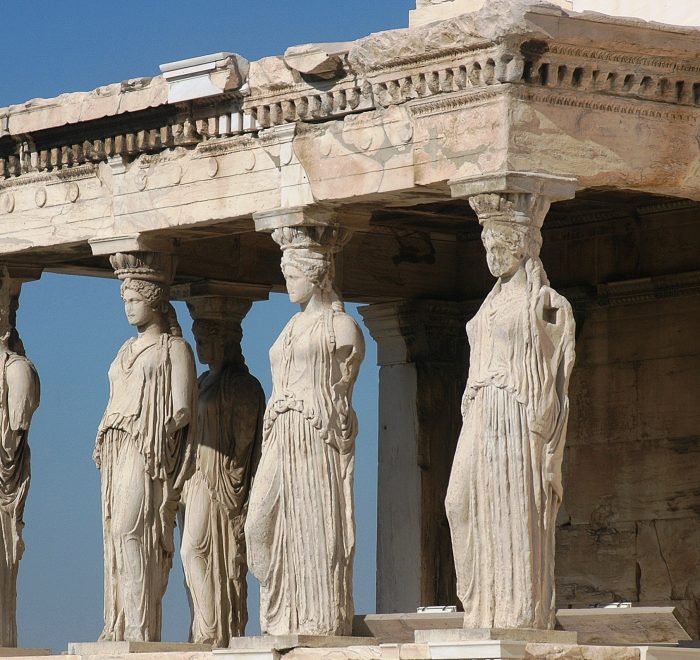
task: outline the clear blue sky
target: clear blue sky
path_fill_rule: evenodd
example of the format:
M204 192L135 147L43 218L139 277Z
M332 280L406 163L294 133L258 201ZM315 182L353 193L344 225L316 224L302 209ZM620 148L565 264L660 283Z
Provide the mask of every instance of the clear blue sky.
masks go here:
M95 431L108 397L107 370L121 343L134 332L125 321L116 281L44 274L41 280L24 286L18 318L19 331L42 380L42 404L35 416L30 435L33 478L26 511L25 541L27 548L20 568L18 625L20 645L65 650L68 641L93 641L102 627L102 548L98 473L91 459ZM291 45L317 41L337 41L357 38L375 31L405 26L413 0L328 0L241 2L123 0L119 2L34 0L5 0L2 4L3 37L0 41L0 107L34 98L84 90L133 77L155 75L161 63L221 51L236 51L251 60L282 52ZM360 420L356 476L358 545L355 568L356 611L374 611L376 496L377 375L375 343L367 336L368 350L354 399ZM256 303L244 324L244 350L249 366L270 394L270 380L267 350L295 309L282 295L273 295L269 302ZM186 641L189 620L181 566L177 557L164 604L164 640ZM249 633L257 632L257 586L251 585ZM177 312L190 340L188 311L180 304Z

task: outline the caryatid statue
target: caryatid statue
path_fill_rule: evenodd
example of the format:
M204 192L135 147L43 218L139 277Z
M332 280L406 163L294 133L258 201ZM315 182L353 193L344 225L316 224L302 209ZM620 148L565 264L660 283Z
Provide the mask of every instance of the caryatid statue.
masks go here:
M122 280L121 291L127 319L137 330L137 336L130 339L121 347L109 370L110 398L98 430L94 458L101 474L104 551L104 609L105 625L100 639L106 641L159 641L161 633L161 602L166 589L174 551L173 533L182 487L194 468L194 446L197 398L195 365L191 348L182 338L174 310L168 300L173 267L172 258L151 252L117 253L110 259L116 275Z
M0 556L0 647L17 647L16 606L16 587L19 564L24 548L22 537L24 507L30 483L30 451L28 443L28 433L32 417L39 404L40 392L39 378L33 365L24 355L24 349L14 326L14 307L16 300L11 295L11 280L5 269L0 286L0 520L1 547Z
M498 281L466 328L471 349L468 380L462 403L463 424L450 477L446 503L456 566L458 595L465 609L464 628L515 628L548 629L554 628L554 561L555 521L562 498L561 468L569 408L567 391L574 360L574 320L569 302L550 287L539 254L541 243L540 229L549 204L543 197L527 194L481 194L469 199L483 227L482 234L489 270Z
M199 360L210 367L199 379L196 470L183 491L184 514L181 553L192 613L190 642L211 644L216 647L227 647L232 637L243 636L247 620L247 562L244 529L251 484L260 456L265 395L259 381L249 373L241 349L241 321L251 305L251 300L213 297L191 298L188 304L194 320L193 328Z
M334 256L349 235L337 226L277 228L272 237L283 248L282 268L291 302L299 304L302 310L292 317L270 350L273 391L265 412L262 457L253 485L245 529L250 569L261 584L261 630L268 634L350 635L353 615L352 575L355 540L353 505L354 444L357 432L356 416L352 406L352 392L364 354L364 338L356 322L347 314L334 286Z

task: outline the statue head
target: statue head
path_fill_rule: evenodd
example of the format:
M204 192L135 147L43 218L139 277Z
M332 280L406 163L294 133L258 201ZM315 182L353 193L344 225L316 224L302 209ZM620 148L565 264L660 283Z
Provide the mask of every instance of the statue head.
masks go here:
M210 365L230 365L240 367L245 366L241 348L242 331L240 323L232 320L204 318L194 320L192 329L196 342L197 355L200 362Z
M160 283L128 277L122 283L120 290L125 306L125 313L130 324L139 327L156 322L162 323L167 312L167 297L166 288Z
M305 304L316 292L329 293L333 291L333 273L334 269L331 255L313 252L309 250L297 249L284 251L281 263L281 268L285 278L290 301L297 304Z
M350 231L337 225L286 227L276 229L271 236L280 246L283 253L281 263L281 267L286 280L289 295L292 302L303 305L319 293L328 304L339 303L340 299L333 287L335 271L334 263L335 255L350 238Z
M494 277L507 279L513 275L522 267L528 259L538 257L542 241L540 231L536 227L513 223L493 221L484 222L482 233L482 241L486 250L487 262L489 270Z
M169 301L170 294L169 285L173 278L175 263L173 256L149 252L134 252L132 253L116 253L110 257L110 261L118 278L122 280L121 293L129 323L138 327L156 322L160 324L161 330L175 336L182 336L175 311Z

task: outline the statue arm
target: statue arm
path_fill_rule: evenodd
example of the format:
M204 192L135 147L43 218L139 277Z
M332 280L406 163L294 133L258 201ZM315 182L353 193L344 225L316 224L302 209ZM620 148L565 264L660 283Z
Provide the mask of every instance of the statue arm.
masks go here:
M365 354L365 343L363 334L355 321L348 314L336 314L333 321L336 341L336 356L339 361L343 379L351 385L356 377Z
M193 413L191 406L193 399L193 392L196 385L196 373L193 354L190 348L183 340L172 342L170 349L172 401L172 417L166 422L169 432L173 433L187 425L190 421Z
M8 404L10 428L14 431L28 431L33 414L39 405L40 395L39 378L32 364L23 359L17 359L9 364L6 369L6 375L8 390Z

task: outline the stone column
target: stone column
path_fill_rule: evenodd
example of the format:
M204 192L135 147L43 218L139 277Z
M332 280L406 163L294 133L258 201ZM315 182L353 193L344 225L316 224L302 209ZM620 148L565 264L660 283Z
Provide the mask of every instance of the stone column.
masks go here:
M0 647L17 647L16 607L18 571L24 548L22 537L24 507L30 484L30 454L28 442L28 434L32 417L39 404L39 378L33 365L25 356L24 348L16 328L16 313L19 303L19 293L22 281L38 277L40 273L32 277L3 267L0 276L0 369L1 389L4 398L0 407L0 438L3 449L2 470L0 474Z
M353 506L354 448L358 422L352 406L352 391L364 353L363 333L345 309L335 286L335 258L351 234L336 222L331 210L314 207L299 207L255 215L256 229L270 231L282 251L281 265L291 303L300 304L300 312L294 315L270 350L273 390L266 411L262 457L252 489L246 528L249 567L261 584L261 632L273 635L297 634L342 636L351 634L353 614L352 576L355 544L355 526Z
M154 250L140 235L92 243L93 253L109 255L116 276L122 281L121 294L127 319L137 332L121 347L109 370L110 396L97 432L94 459L101 473L105 579L104 628L99 641L160 642L162 599L166 590L174 552L173 535L177 510L183 486L194 470L197 405L196 371L191 349L182 338L176 315L169 300L175 265L174 255Z
M379 371L379 443L377 542L377 613L414 612L419 605L456 605L454 570L448 525L443 505L451 463L461 422L459 404L466 377L468 358L465 324L474 308L464 303L420 300L373 304L360 309L367 327L377 343Z
M451 532L457 578L457 592L465 610L464 627L469 629L496 628L553 629L555 621L554 598L554 537L556 516L562 499L562 462L569 408L568 385L574 358L574 320L570 304L551 287L539 255L542 239L540 230L552 199L570 197L574 191L574 181L539 175L511 173L500 176L451 182L453 194L467 196L483 227L482 237L489 269L497 282L467 327L470 344L470 368L462 403L463 423L454 460L445 504Z
M255 299L267 299L267 287L244 286L199 282L178 286L173 294L185 299L194 321L193 328L199 360L210 368L199 377L199 388L195 470L183 495L181 510L181 553L192 614L190 642L211 644L218 648L227 648L232 638L244 635L247 618L247 557L244 532L250 489L260 457L265 396L259 381L249 372L241 350L242 321Z

